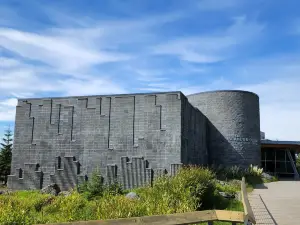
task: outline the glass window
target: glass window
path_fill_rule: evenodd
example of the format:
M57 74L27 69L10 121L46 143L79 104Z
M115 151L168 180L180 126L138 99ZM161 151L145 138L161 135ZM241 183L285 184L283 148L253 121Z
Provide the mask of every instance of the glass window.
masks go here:
M285 161L285 157L286 151L284 150L276 150L276 161Z
M294 173L293 168L290 162L287 162L286 167L287 165L287 172L290 173Z
M279 173L285 173L286 171L286 163L284 162L276 162L276 172Z
M269 149L266 149L266 160L275 160L275 150L271 148L267 148Z

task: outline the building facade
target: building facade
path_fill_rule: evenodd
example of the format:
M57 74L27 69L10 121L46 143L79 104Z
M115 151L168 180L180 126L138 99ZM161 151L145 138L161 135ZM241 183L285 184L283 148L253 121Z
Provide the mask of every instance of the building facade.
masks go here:
M15 131L11 173L8 179L9 188L16 189L39 189L53 183L58 184L62 190L66 190L76 185L89 177L93 171L97 170L104 178L105 182L110 183L118 181L127 189L144 185L152 182L154 178L163 174L174 174L183 165L191 164L196 165L218 164L247 166L251 164L259 165L261 161L260 154L260 138L259 99L256 94L244 91L216 91L202 93L186 96L180 92L140 94L110 95L56 98L19 99L16 109Z

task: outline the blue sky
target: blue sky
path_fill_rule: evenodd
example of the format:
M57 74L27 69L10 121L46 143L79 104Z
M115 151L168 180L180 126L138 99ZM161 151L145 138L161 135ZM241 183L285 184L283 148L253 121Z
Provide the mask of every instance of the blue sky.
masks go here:
M300 140L300 89L300 0L283 1L265 0L187 0L183 1L175 0L122 0L75 0L55 1L41 0L37 1L29 0L24 1L0 0L0 135L8 124L14 124L16 98L55 96L101 94L179 90L186 94L203 91L221 89L241 89L255 92L260 95L261 130L266 132L267 138L283 140Z

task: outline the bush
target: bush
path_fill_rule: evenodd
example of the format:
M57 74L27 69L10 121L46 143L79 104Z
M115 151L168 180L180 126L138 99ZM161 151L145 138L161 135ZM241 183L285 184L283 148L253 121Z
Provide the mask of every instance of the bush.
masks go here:
M139 199L130 199L126 197L117 182L113 185L105 185L97 172L93 174L90 180L79 186L78 191L74 191L68 196L51 196L46 194L42 194L37 191L19 191L9 195L0 195L0 224L10 225L14 224L28 224L68 222L82 220L97 220L123 218L139 216L169 214L174 213L180 213L202 209L224 209L229 207L233 200L228 200L220 196L216 188L215 174L210 169L199 167L192 166L182 168L175 177L165 176L160 177L154 181L152 186L141 187L131 191L137 192ZM225 186L224 188L232 188Z
M226 167L222 166L212 166L211 168L216 174L217 179L226 181L235 179L240 180L244 177L246 178L249 177L257 177L253 179L262 179L263 169L258 167L259 166L253 166L252 164L248 167L250 168L244 168L237 166Z
M155 180L152 187L149 186L136 189L136 193L140 196L140 203L142 204L146 215L166 214L193 211L197 208L197 201L195 197L194 197L189 189L185 187L184 183L179 182L168 176L162 176Z
M225 192L227 193L234 194L240 191L241 190L241 186L239 182L239 184L233 183L227 183L223 184L219 183L216 183L216 189L221 192Z
M174 178L174 182L178 184L183 184L185 189L188 189L193 197L195 197L198 204L198 209L205 209L212 208L213 206L213 202L212 200L214 195L215 187L215 175L212 171L207 168L194 166L187 166L180 170L176 176Z
M84 182L83 183L79 185L78 191L82 193L89 199L91 199L96 196L101 196L103 193L104 189L104 185L103 180L100 174L96 171L94 171L91 176L89 180Z
M109 193L113 195L120 194L124 193L123 192L121 186L122 185L119 185L117 181L110 185L105 184L103 178L98 171L94 171L91 176L91 178L87 181L86 181L79 185L77 192L78 190L78 192L83 194L88 200L99 197L103 196L104 193Z
M212 166L211 168L216 174L217 179L221 180L225 180L225 181L233 179L236 179L241 180L243 176L245 176L247 173L247 169L239 167L239 166L224 167L225 166L219 165L221 166Z
M251 164L247 172L248 175L256 176L261 177L263 172L263 168L259 168L258 166L254 166Z

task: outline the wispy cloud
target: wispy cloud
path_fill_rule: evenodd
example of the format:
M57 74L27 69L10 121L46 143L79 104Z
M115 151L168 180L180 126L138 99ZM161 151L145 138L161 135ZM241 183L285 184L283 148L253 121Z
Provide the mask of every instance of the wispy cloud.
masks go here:
M187 94L203 91L222 89L245 89L259 93L261 102L261 124L268 137L282 139L297 139L296 134L299 120L290 119L300 113L297 88L300 84L299 77L300 50L295 33L300 34L299 20L295 24L295 18L299 17L297 10L289 20L276 12L286 13L271 1L226 0L222 1L212 0L188 1L183 4L178 1L170 1L167 6L164 2L153 1L146 4L140 4L136 1L129 1L125 4L118 0L103 2L98 7L85 4L78 7L75 3L64 9L64 3L50 2L46 6L37 1L28 0L20 8L7 4L0 8L0 121L13 121L15 98L119 93L179 90ZM293 34L274 35L287 31L279 28L285 25L290 29L293 20ZM273 17L266 18L273 13Z
M272 139L287 140L299 140L299 135L298 128L300 125L299 115L300 111L300 100L295 96L299 96L299 90L300 79L289 79L280 78L261 83L252 85L244 86L242 88L256 93L260 96L260 100L261 130L266 132L266 138Z
M15 118L15 107L17 104L17 99L15 98L11 98L1 101L0 99L0 116L1 120L0 121L13 121Z
M199 63L213 63L222 61L232 57L236 54L237 48L241 48L243 44L244 46L250 41L252 42L261 35L262 30L263 32L264 25L259 23L255 21L248 21L246 17L234 17L234 23L229 27L223 30L218 30L209 34L202 34L192 37L186 37L175 39L159 45L154 49L154 54L172 55L178 57L184 61Z
M126 59L129 57L118 53L113 53L101 51L96 51L93 49L85 48L78 43L76 43L59 36L48 36L9 29L2 28L0 31L0 44L5 48L16 53L23 57L41 62L58 69L70 73L96 64L108 62L112 62Z

